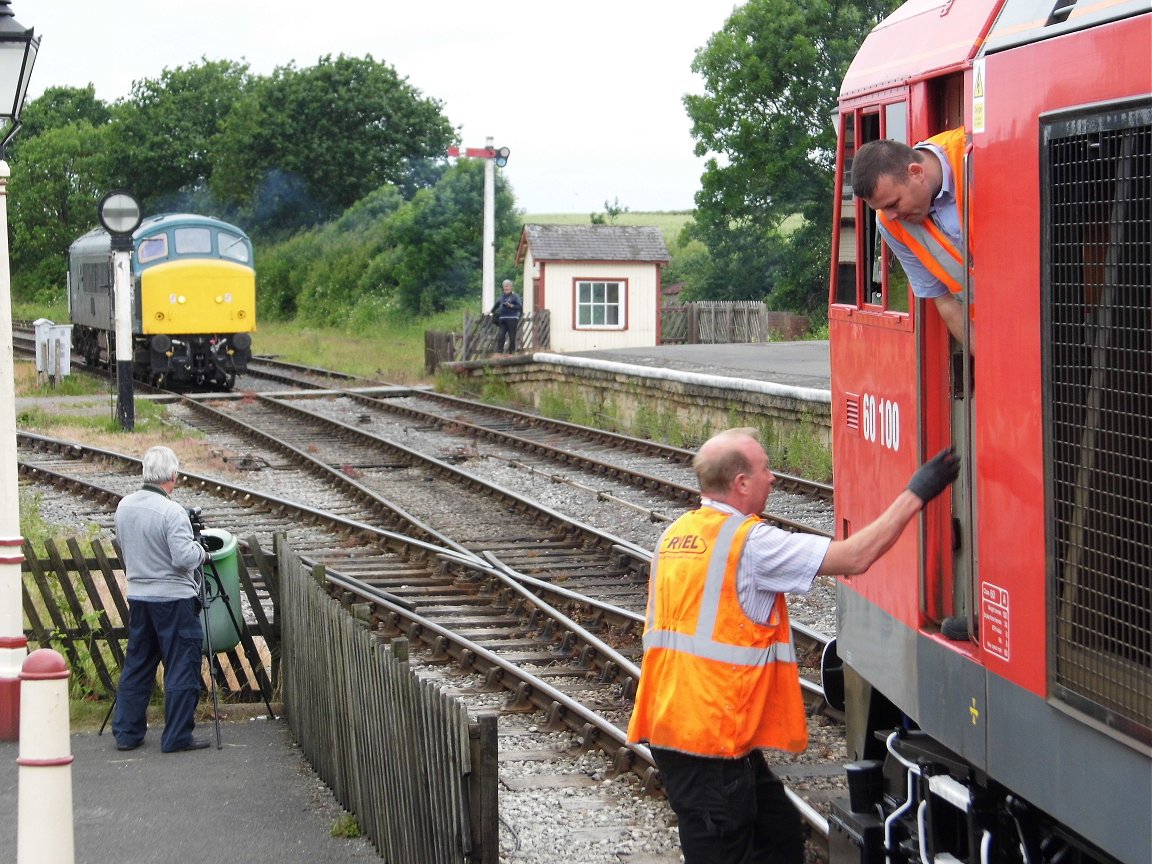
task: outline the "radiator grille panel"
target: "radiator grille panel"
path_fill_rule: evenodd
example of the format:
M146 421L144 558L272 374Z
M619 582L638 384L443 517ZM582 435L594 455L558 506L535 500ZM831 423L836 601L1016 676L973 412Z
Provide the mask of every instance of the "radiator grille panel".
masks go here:
M1043 278L1048 386L1045 394L1048 435L1050 601L1053 693L1143 741L1149 739L1152 675L1152 445L1149 441L1152 399L1152 107L1138 105L1058 120L1043 127L1043 222L1046 254Z

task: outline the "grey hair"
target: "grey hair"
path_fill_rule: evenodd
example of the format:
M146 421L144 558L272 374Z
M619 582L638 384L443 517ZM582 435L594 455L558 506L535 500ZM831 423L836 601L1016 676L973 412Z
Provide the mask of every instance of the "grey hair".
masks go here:
M179 471L179 461L174 451L166 446L154 446L147 451L142 460L142 478L145 483L164 484L174 479Z
M509 279L505 279L502 283L502 287L505 286L513 286L514 288L514 284L513 280Z

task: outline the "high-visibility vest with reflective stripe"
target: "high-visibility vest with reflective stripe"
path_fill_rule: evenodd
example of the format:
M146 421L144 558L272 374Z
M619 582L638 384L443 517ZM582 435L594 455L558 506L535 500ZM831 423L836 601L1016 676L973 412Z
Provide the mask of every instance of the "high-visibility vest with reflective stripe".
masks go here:
M663 533L652 566L645 630L642 671L628 734L630 741L647 741L650 745L708 757L737 758L759 747L799 752L807 746L807 728L785 598L779 593L768 623L760 624L747 617L740 606L736 586L737 569L749 530L761 520L703 507L680 517Z
M908 223L899 219L890 219L882 211L877 214L879 220L895 239L907 246L917 259L953 293L964 292L965 258L963 249L957 249L950 238L929 217L920 223ZM964 201L966 193L964 165L963 161L968 139L963 127L932 136L925 143L934 144L943 150L953 173L955 200L961 224L963 226Z

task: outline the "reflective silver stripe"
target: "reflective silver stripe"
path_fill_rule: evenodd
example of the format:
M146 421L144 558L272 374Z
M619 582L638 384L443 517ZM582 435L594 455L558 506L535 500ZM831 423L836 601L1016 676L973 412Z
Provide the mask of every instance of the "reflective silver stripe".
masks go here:
M760 648L725 644L702 637L668 630L653 630L644 634L643 645L645 651L654 648L664 648L707 660L742 666L763 666L773 662L796 663L796 657L792 642L778 642Z
M715 541L715 546L710 559L696 624L695 633L710 636L715 630L728 560L732 550L733 540L737 532L749 517L731 514L723 523Z
M943 245L927 229L923 223L910 223L906 222L902 224L906 231L917 240L957 285L964 285L966 277L965 269L959 261L949 251L952 247Z

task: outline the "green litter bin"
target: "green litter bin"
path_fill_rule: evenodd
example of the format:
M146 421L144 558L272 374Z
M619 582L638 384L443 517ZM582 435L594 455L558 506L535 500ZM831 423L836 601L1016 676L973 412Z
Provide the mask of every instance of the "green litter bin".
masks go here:
M204 563L203 567L208 603L202 650L205 655L227 651L235 647L240 640L240 628L244 627L238 573L237 550L237 540L229 531L218 529L205 529L200 533L209 552L209 560Z

